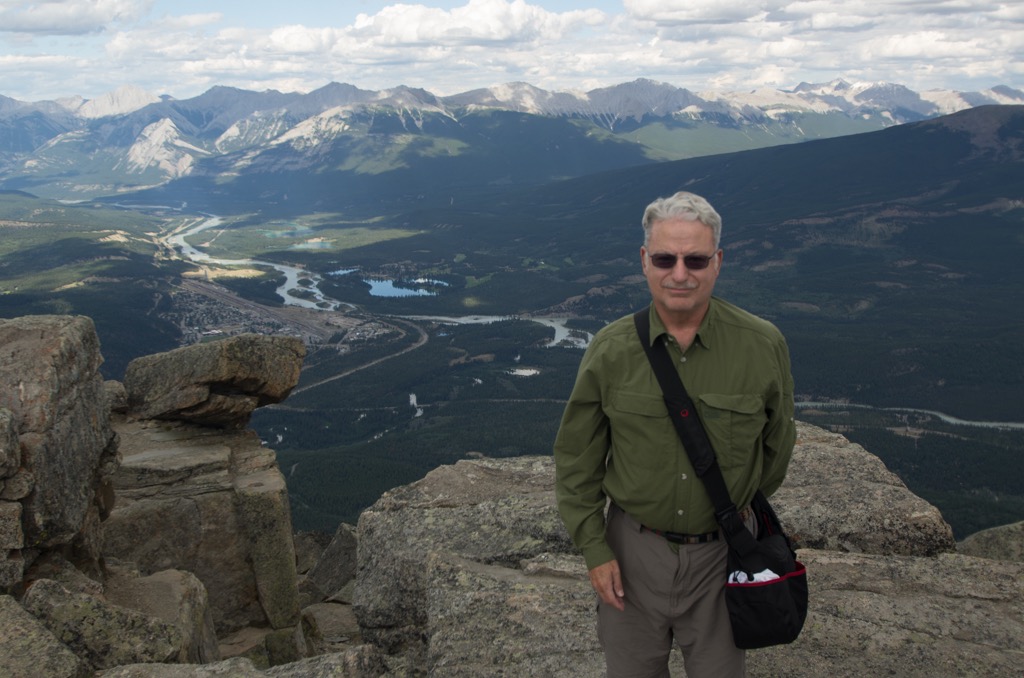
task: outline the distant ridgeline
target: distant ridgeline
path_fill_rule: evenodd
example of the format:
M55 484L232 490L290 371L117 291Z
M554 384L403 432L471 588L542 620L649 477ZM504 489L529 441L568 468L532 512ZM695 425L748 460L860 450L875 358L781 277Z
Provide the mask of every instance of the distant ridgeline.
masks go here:
M375 210L398 199L443 206L476 187L540 183L658 161L682 159L872 131L986 105L1024 105L1024 93L1002 85L982 92L914 91L893 83L803 83L792 90L696 93L668 84L642 79L584 93L550 92L520 82L443 97L403 86L377 92L335 82L307 94L217 87L185 101L128 87L88 102L75 98L29 103L0 97L0 159L5 167L0 189L24 189L38 196L76 200L114 196L138 204L140 199L220 214L276 211L282 215L351 208L364 202ZM143 191L158 185L168 190Z
M718 294L778 323L789 340L800 400L944 412L961 419L986 422L1024 422L1024 325L1012 312L1024 283L1022 252L1024 106L1000 104L858 134L716 155L677 150L669 163L616 132L629 126L634 137L651 139L654 122L643 114L600 129L588 116L545 116L493 108L466 118L422 117L347 108L330 137L230 148L194 163L177 179L136 175L137 183L161 186L74 205L36 197L79 185L121 187L123 178L78 163L78 155L26 161L2 184L22 190L0 194L0 316L72 312L93 317L102 341L106 376L120 379L129 360L216 332L283 332L305 336L312 348L298 388L285 407L261 409L252 423L280 454L298 526L331 526L353 517L389 487L415 480L431 468L476 453L499 457L547 453L581 353L577 347L549 347L551 328L521 318L538 314L560 318L581 338L648 301L637 263L642 208L653 198L684 188L707 196L723 215L725 262ZM946 516L959 538L980 528L1024 519L1024 446L1020 429L949 424L922 411L803 407L798 416L863 443ZM193 102L219 103L206 128L225 144L229 127L248 141L238 109L254 109L258 97L216 90ZM658 121L666 129L704 135L747 130L740 119L706 115ZM219 261L186 261L168 238L208 218L199 212L215 212L223 223L188 237L189 245ZM432 295L377 297L368 278L414 287L417 280L441 281ZM307 320L293 304L315 290L340 303L327 319ZM166 114L183 130L189 118L168 102L131 113L137 123ZM130 142L96 120L89 134L109 133L109 153ZM271 264L304 271L282 299L286 276ZM469 315L504 319L492 324L465 323ZM456 325L421 318L439 316L463 319ZM84 171L77 179L66 172L67 163ZM29 156L4 151L8 163Z

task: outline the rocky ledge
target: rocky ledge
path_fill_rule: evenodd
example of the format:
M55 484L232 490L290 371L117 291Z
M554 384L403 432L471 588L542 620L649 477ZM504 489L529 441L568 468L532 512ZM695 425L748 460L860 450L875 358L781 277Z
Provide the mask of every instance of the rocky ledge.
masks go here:
M0 632L0 663L6 675L59 677L346 676L354 678L424 676L603 676L603 662L594 631L594 598L582 563L555 512L552 458L474 459L439 468L415 483L389 491L353 525L341 525L334 537L291 533L285 484L272 454L245 425L253 408L282 400L296 383L304 351L299 340L245 335L141 359L130 367L123 384L101 381L99 345L89 319L54 316L0 320ZM749 653L749 676L1017 676L1024 661L1024 571L1020 547L1024 524L989 530L957 545L939 511L910 492L878 459L841 436L801 423L791 473L773 501L808 567L812 602L804 633L794 644ZM679 656L673 657L672 676L684 676Z

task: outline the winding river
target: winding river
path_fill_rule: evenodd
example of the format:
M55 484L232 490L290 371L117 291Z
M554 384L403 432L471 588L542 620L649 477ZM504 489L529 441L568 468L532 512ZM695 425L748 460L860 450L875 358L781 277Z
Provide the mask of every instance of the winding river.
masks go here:
M223 222L221 218L214 216L186 229L177 232L167 238L168 243L177 248L181 255L196 263L241 266L257 266L274 268L285 275L285 281L276 291L286 304L320 310L338 310L342 305L354 309L354 305L327 298L319 288L320 277L310 273L299 267L250 259L231 259L215 258L189 244L185 239L208 229L219 227ZM300 278L306 280L310 285L299 285ZM301 292L302 296L295 296L294 292Z
M167 237L166 241L180 252L183 257L198 264L269 267L277 270L285 275L285 281L276 291L286 304L317 310L335 311L343 307L354 309L354 304L329 298L318 288L322 278L300 267L251 259L233 259L215 258L189 244L186 239L208 229L220 227L224 221L219 217L211 216L196 224L183 228ZM574 335L567 326L568 318L539 318L529 317L520 319L532 321L554 329L555 337L547 346L567 345L584 349L592 337L588 333L585 337ZM455 317L433 316L403 316L410 320L421 320L449 324L468 324L489 323L507 319L507 317L474 315ZM388 297L393 288L392 281L369 281L371 285L371 294Z
M885 412L914 413L929 415L947 423L954 425L1009 430L1024 430L1024 423L1018 422L995 422L964 420L941 412L922 409L902 407L877 407L868 405L842 402L806 402L795 402L796 409L864 409Z

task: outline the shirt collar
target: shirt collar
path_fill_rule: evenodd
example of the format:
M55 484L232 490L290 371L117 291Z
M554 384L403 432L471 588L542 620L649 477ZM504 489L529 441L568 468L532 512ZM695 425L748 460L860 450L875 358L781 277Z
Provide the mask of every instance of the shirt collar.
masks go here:
M715 320L718 310L718 300L712 296L707 312L698 330L694 342L706 349L710 349L711 341L714 332ZM668 333L652 302L649 307L649 312L652 346L659 337Z

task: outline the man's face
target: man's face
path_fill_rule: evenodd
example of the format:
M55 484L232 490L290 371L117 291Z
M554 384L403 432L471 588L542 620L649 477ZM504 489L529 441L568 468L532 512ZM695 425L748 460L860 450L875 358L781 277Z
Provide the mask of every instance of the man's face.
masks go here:
M689 221L679 217L653 222L646 247L641 247L642 265L655 306L664 323L700 321L706 311L722 263L722 250L716 250L712 229L697 221ZM707 267L701 270L687 269L682 258L688 255L711 256ZM658 254L676 255L676 260L672 268L657 268L648 256Z

